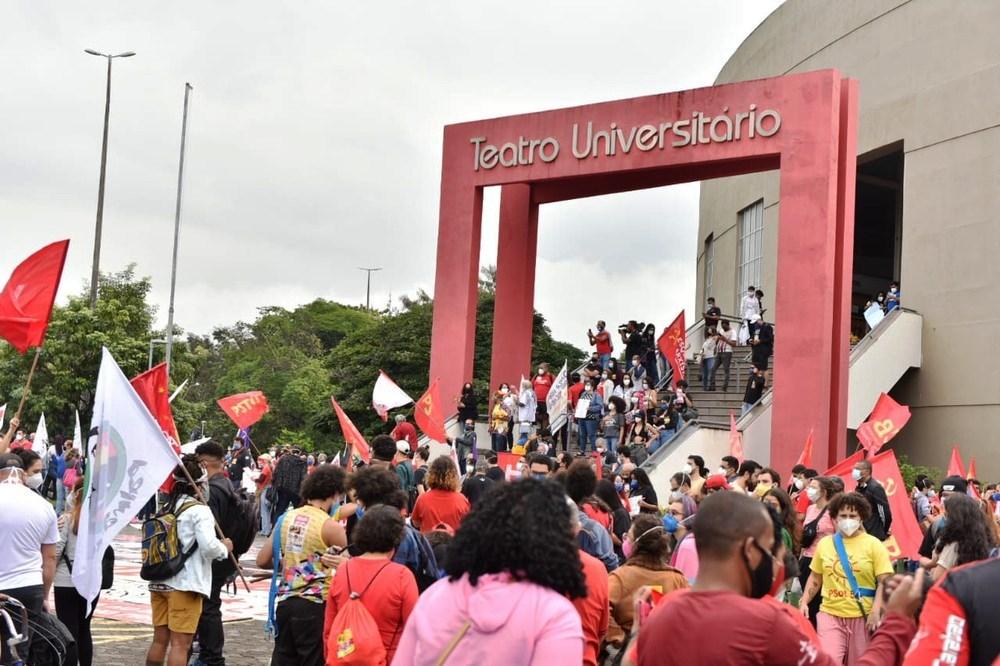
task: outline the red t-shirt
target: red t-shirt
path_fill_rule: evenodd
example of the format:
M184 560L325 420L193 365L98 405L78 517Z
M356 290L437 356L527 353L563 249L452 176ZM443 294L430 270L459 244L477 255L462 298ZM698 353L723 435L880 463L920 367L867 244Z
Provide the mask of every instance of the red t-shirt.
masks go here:
M610 334L606 330L598 332L594 335L596 346L596 352L599 354L610 354L613 350Z
M532 380L533 387L539 404L544 402L550 390L553 380L550 374L546 373L545 375L536 375Z
M418 497L411 516L411 521L423 534L432 531L440 522L448 525L454 530L458 530L461 521L470 509L470 504L467 498L459 492L439 489L432 489Z
M588 593L586 597L574 599L573 603L580 616L585 641L583 665L588 666L597 666L597 658L602 641L607 633L609 622L609 587L607 570L601 561L583 551L579 552Z
M581 381L572 385L568 388L568 398L571 406L575 409L577 402L584 389L584 385Z
M256 486L259 493L270 484L272 473L272 469L271 464L265 464L260 470L260 474L256 481Z
M347 602L352 591L361 593L360 601L372 616L378 628L387 652L387 663L391 662L406 622L418 598L418 589L412 572L404 566L385 559L373 559L358 557L350 560L340 567L331 583L325 610L323 645L327 644L331 626L338 611Z
M585 514L605 528L610 530L612 521L612 517L610 513L601 510L592 504L585 502L581 506Z
M408 422L403 422L396 425L392 431L390 436L397 441L404 441L408 442L413 452L417 451L418 445L418 437L416 427L412 424Z

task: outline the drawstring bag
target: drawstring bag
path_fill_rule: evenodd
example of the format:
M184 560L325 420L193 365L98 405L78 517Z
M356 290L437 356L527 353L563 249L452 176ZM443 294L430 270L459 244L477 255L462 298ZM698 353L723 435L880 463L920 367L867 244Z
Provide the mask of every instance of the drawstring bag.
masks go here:
M326 666L337 666L351 664L367 666L385 666L387 662L387 654L377 625L371 614L361 601L362 596L391 561L387 561L376 573L360 593L352 591L349 573L351 561L342 566L346 578L349 599L338 611L332 622L327 642L326 659Z

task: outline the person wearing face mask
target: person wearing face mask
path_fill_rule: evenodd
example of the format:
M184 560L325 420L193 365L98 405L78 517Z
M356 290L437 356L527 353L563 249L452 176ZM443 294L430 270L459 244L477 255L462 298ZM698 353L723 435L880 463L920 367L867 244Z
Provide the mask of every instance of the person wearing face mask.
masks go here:
M609 644L620 648L631 631L634 620L635 605L634 600L635 593L644 586L658 586L664 594L688 587L688 583L682 573L668 564L669 552L669 542L664 526L656 515L639 514L633 520L623 542L622 548L626 559L624 564L609 575L609 601L611 608L611 616L607 638Z
M862 494L854 492L837 495L830 503L828 509L836 524L836 533L820 540L810 565L811 572L799 604L800 611L807 617L811 600L822 590L822 601L817 618L817 630L823 650L840 663L856 664L868 646L870 635L882 622L884 611L882 590L885 580L894 573L888 551L881 541L865 531L864 524L871 514L871 506Z
M25 470L20 457L12 452L0 455L0 549L0 592L18 600L32 613L39 614L52 586L56 569L59 535L56 516L51 504L26 485ZM7 643L4 635L0 648L3 652L3 663L7 663ZM1 636L6 628L0 628Z
M274 527L274 531L258 552L255 563L262 568L275 568L281 573L275 577L271 593L277 605L273 620L278 628L272 658L272 664L323 664L323 645L321 641L325 603L336 563L333 556L348 545L345 528L333 518L345 495L346 474L342 467L324 465L317 468L303 483L301 491L303 506L288 511L279 518ZM274 561L275 539L278 545L278 562Z
M357 598L370 614L379 631L386 654L386 663L391 663L407 621L418 599L418 588L413 574L408 568L391 560L404 537L405 523L397 508L378 504L367 510L355 529L353 540L364 553L340 564L329 586L329 593L326 599L325 614L321 630L311 639L315 642L323 640L315 652L304 652L301 643L297 647L299 656L290 653L289 658L280 662L272 660L274 665L323 664L324 647L337 640L337 636L330 636L332 626L339 610L353 598ZM337 663L332 654L328 663ZM301 655L311 655L304 661Z
M509 388L506 384L502 384L495 395L492 409L490 413L490 430L492 450L496 452L504 452L508 450L508 435L511 416L507 403L509 395Z
M598 355L600 366L602 371L607 370L609 362L614 349L612 340L610 334L606 329L606 323L602 320L598 320L596 324L597 333L596 334L589 328L587 332L590 345L595 347L595 350Z
M600 397L594 390L593 382L588 379L583 384L583 389L578 400L587 401L586 412L583 418L577 418L579 445L582 453L586 454L589 448L596 451L596 440L599 423L604 410L604 404Z
M647 376L646 370L642 363L642 359L640 355L636 355L631 358L631 364L628 373L631 377L633 386L637 387L641 386L642 379Z
M780 487L781 478L779 474L774 470L770 468L763 468L756 474L756 484L752 492L759 498L763 498L772 487Z
M852 477L857 483L856 491L864 496L871 508L871 514L865 521L865 529L867 533L884 542L890 533L892 518L891 508L886 491L882 485L872 477L872 464L867 460L862 460L855 464L852 473Z
M620 398L616 397L612 397L607 400L607 413L601 421L600 428L601 434L604 438L609 451L613 454L617 454L618 443L624 440L624 421L625 402Z
M23 438L23 432L19 428L20 422L19 417L15 416L10 419L7 431L0 437L0 454L7 452L11 447L13 442L18 434Z
M41 488L44 482L43 471L43 461L39 455L29 448L22 448L14 451L21 461L24 475L24 484L33 491L41 496Z
M547 363L543 363L538 367L536 375L531 379L531 387L534 391L536 407L535 408L535 414L539 428L547 428L548 424L547 405L546 401L548 394L551 389L554 379L550 373ZM521 402L525 402L522 397Z
M681 471L690 478L690 496L696 500L700 499L708 470L704 465L704 458L698 455L690 455Z
M690 591L669 595L650 613L638 635L637 666L698 666L767 664L771 666L832 665L844 663L835 656L817 649L810 635L781 605L764 600L780 587L785 575L780 557L780 526L761 503L737 493L719 492L703 500L694 529L701 561L699 575ZM921 601L922 580L899 576L892 581L895 590L887 603L886 621L872 640L861 664L900 664L916 629L912 619Z
M829 478L825 477L810 478L804 492L810 504L806 511L802 530L801 543L802 550L799 563L799 576L802 589L806 587L810 574L810 567L819 542L825 537L833 535L837 531L828 509L829 500L834 496L834 487ZM816 627L816 618L820 607L821 595L815 595L809 605L809 619L812 625Z
M885 310L887 314L898 307L900 304L901 295L898 282L891 282L889 292L886 298Z

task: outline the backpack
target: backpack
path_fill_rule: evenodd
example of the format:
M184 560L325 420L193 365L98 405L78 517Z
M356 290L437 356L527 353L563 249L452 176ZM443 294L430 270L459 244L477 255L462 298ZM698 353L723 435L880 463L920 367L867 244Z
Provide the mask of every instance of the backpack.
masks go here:
M387 661L387 653L377 625L371 614L361 601L361 597L390 562L386 562L376 573L361 592L354 592L351 586L349 573L351 561L341 566L346 578L349 600L338 611L332 622L327 640L326 661L327 666L346 664L357 664L367 666L384 666Z
M181 571L186 561L197 548L197 539L187 551L183 551L177 530L178 519L182 513L191 507L201 503L191 499L178 507L170 507L143 522L142 530L142 563L139 576L144 580L153 581L167 580Z
M221 492L226 495L232 507L225 514L226 518L225 525L220 524L225 536L233 542L233 554L237 559L248 551L253 543L258 531L260 517L257 501L244 498L234 492L229 480L220 476L209 480L210 492Z
M67 662L76 642L70 631L56 616L44 611L38 614L29 613L27 632L31 635L28 647L28 659L26 663L36 666L61 666Z
M413 574L416 580L419 593L423 592L440 578L440 572L434 551L424 535L410 525L406 525L402 542L397 550L394 561L407 567Z

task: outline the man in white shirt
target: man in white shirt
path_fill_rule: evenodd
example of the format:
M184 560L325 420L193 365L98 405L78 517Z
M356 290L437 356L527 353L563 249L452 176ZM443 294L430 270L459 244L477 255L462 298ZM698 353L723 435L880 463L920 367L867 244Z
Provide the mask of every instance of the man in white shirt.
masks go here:
M18 455L9 453L0 455L0 560L0 593L16 598L28 609L29 613L40 614L51 588L57 563L56 555L59 538L56 516L52 506L38 494L27 487L22 463ZM7 656L6 635L3 640L4 664Z
M707 329L705 335L705 340L702 346L701 372L702 386L704 391L715 391L714 385L710 385L711 378L714 376L716 349L718 343L715 329Z
M712 370L710 386L711 390L715 390L716 386L715 376L721 366L724 372L722 391L727 392L729 383L731 371L731 364L733 351L737 344L737 333L730 325L728 321L723 320L721 323L721 328L717 333L716 357L714 366Z

